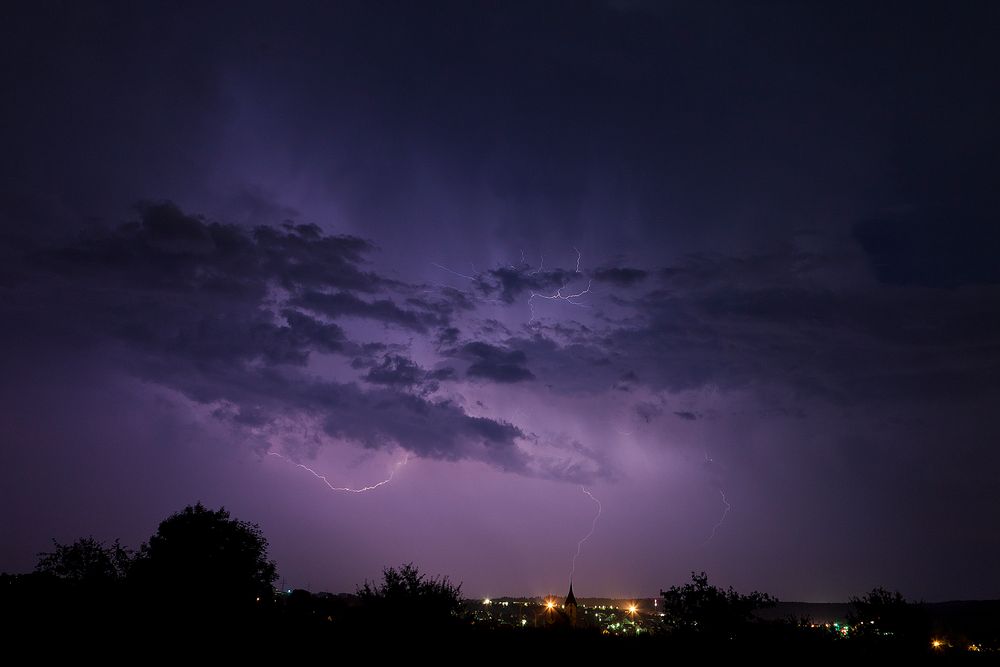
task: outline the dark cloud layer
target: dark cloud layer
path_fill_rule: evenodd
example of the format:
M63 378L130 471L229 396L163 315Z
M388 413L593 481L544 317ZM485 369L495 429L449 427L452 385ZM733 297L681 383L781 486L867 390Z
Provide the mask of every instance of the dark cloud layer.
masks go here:
M593 274L595 281L611 283L620 287L629 287L643 281L649 273L645 270L628 267L615 267L595 270Z
M468 376L487 379L503 383L519 382L534 379L534 374L526 367L527 357L523 351L517 350L509 350L483 342L476 342L466 343L456 352L457 356L463 357L473 360L466 371Z
M578 277L575 273L563 269L544 270L540 268L534 269L525 264L518 266L507 266L489 270L476 277L476 285L482 293L499 297L506 304L511 304L524 295L536 292L548 293L556 291Z
M360 238L324 235L315 225L290 224L248 230L186 214L171 203L141 205L139 219L106 232L91 232L70 246L34 252L34 269L25 263L20 282L31 286L29 294L15 291L6 311L12 316L21 308L33 309L25 326L69 329L104 341L124 344L123 369L176 390L198 403L222 405L215 414L242 426L262 428L295 416L319 420L327 435L359 442L368 447L401 446L421 456L444 459L476 458L510 471L530 473L526 456L516 445L526 435L508 423L469 415L447 399L430 397L440 380L451 378L451 369L425 371L407 357L389 353L369 365L364 381L381 388L366 391L354 383L316 380L308 365L313 354L343 354L366 360L384 347L381 343L349 337L335 319L356 318L423 334L448 324L447 308L434 311L422 301L412 310L397 305L396 299L413 304L406 286L361 268L374 247ZM512 352L507 358L480 354L480 377L509 381L510 374L525 373L523 356Z
M617 309L632 313L598 326L537 325L529 337L497 324L477 328L486 340L469 340L452 319L456 313L474 313L471 304L446 300L449 290L432 290L387 279L363 267L374 246L356 237L327 235L311 224L256 228L251 231L185 214L171 204L143 205L139 220L106 232L91 232L74 245L39 253L38 287L55 290L56 281L69 281L80 298L63 304L90 334L127 342L140 353L132 363L139 373L178 388L199 402L230 401L242 420L267 421L258 393L247 399L244 388L256 380L266 394L265 375L239 376L239 367L298 367L305 374L315 353L350 355L365 373L357 379L398 394L402 406L434 405L441 380L455 380L452 368L429 371L399 353L379 354L380 343L346 335L343 322L354 319L446 341L466 340L442 351L444 357L465 361L465 378L504 385L541 379L555 391L599 391L625 377L654 391L681 392L712 386L735 391L767 386L784 387L795 394L849 405L882 398L989 395L1000 389L994 369L1000 362L989 350L1000 337L1000 319L977 293L943 293L927 287L899 293L888 287L859 290L825 283L822 272L835 262L831 257L787 251L744 257L698 255L658 272L662 286L635 297L616 297ZM507 276L511 298L523 288L516 280L565 281L577 274L556 268L539 278L526 270L490 270L475 278L484 284L497 275ZM293 409L316 415L333 412L336 405L286 399L272 404L272 414ZM663 412L654 403L639 403L636 413L647 423ZM974 363L952 355L960 343L981 349ZM361 441L390 443L385 433L366 439L355 430L339 432ZM175 373L185 367L218 376L210 380ZM481 437L479 421L464 421L471 438ZM352 388L353 400L360 402L366 391ZM454 435L441 439L461 452ZM441 444L427 451L446 458ZM331 395L349 391L333 383ZM441 424L462 425L462 420L447 418ZM231 378L229 392L219 378ZM686 420L693 412L675 411ZM84 304L89 316L76 313Z
M439 381L455 379L455 370L449 367L444 367L431 371L425 370L413 361L403 356L394 354L386 354L380 362L369 362L370 367L364 378L367 382L391 387L420 388L424 391L433 391L437 389Z
M292 305L333 318L353 316L371 319L395 325L422 333L427 331L429 325L445 323L437 316L404 309L389 299L378 299L371 301L366 301L352 294L344 292L329 293L325 292L307 291L292 301Z

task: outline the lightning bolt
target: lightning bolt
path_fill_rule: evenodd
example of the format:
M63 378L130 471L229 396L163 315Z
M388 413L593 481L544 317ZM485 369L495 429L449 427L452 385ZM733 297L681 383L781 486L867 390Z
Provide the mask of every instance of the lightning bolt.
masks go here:
M431 262L431 265L443 270L452 274L471 281L475 281L476 279L474 276L466 275L451 269L447 267L435 262Z
M710 536L705 542L706 546L715 536L717 531L722 525L727 515L731 509L731 505L727 500L725 493L722 489L718 489L724 505L724 510L721 517L713 528Z
M556 292L550 295L543 294L532 291L528 300L530 314L529 323L535 320L535 314L533 301L536 297L551 300L563 300L573 305L580 307L590 307L587 305L573 300L589 293L592 285L592 280L589 280L586 288L574 294L563 294L563 290L567 289L568 282L556 290ZM575 247L572 249L577 253L575 273L580 274L582 254L580 250ZM531 275L541 270L542 266L540 263L539 270L528 274Z
M528 273L528 275L534 275L542 271L544 266L544 257L542 253L539 253L540 259L539 267L535 270ZM523 250L522 252L522 262L523 260Z
M335 487L328 481L327 477L304 465L296 462L289 458L279 453L273 452L268 452L269 455L278 457L296 466L305 470L323 482L331 491L351 493L357 494L371 491L387 484L392 480L395 473L408 462L410 456L408 452L402 460L393 465L387 478L375 484L356 489L347 487Z
M581 490L592 500L597 504L597 512L593 519L590 531L578 543L576 552L573 557L569 579L571 586L577 560L580 555L583 544L593 535L596 529L596 525L602 511L602 506L599 500L594 497L590 491L585 487L581 485Z
M534 292L531 292L528 302L531 315L530 314L529 322L533 321L535 317L534 307L532 302L534 298L542 298L552 300L563 300L575 306L588 308L588 305L574 301L573 299L580 297L590 292L592 281L588 281L587 287L583 290L574 294L562 294L562 290L566 289L566 285L559 288L553 295L546 295Z
M497 299L488 299L482 297L471 290L462 290L452 286L439 283L433 283L436 287L464 294L472 299L486 303L496 305L506 305ZM441 264L434 262L430 262L432 266L474 283L479 279L475 276L461 273ZM424 290L425 293L431 293L433 290Z
M570 294L564 292L569 284L569 280L550 295L532 291L528 299L528 303L530 312L529 323L535 321L534 299L538 298L550 300L561 300L578 307L590 308L587 304L581 303L575 300L591 292L592 278L583 290ZM475 282L479 279L474 275L468 275L452 269L439 263L431 262L432 266L469 281ZM575 274L582 274L581 264L582 260L582 253L578 248L572 247L576 253ZM539 253L540 260L537 268L526 273L525 275L532 276L544 271L544 255ZM524 251L521 249L521 265L526 266ZM499 301L489 300L493 303L500 303ZM464 292L474 297L471 292ZM509 266L515 269L519 267Z

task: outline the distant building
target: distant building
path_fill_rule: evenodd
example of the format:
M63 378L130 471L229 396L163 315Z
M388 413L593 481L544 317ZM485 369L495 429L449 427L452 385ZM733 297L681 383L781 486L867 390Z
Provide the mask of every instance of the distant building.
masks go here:
M577 624L577 602L573 592L572 581L570 584L569 592L564 604L564 608L571 627L575 627Z
M534 617L534 627L558 628L577 627L577 603L571 584L568 594L563 605L558 605L557 598L546 598L542 608Z

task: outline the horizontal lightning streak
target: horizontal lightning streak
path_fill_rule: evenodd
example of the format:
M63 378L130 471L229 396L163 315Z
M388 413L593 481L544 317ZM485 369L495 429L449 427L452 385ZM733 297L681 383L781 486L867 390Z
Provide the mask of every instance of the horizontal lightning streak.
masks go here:
M268 452L268 455L275 456L283 459L294 465L307 471L317 478L324 482L330 490L339 492L356 493L362 493L371 491L389 483L392 479L397 470L407 463L410 455L407 453L402 460L393 465L389 475L386 479L372 485L355 489L347 487L335 487L328 481L327 477L304 465L296 462L289 458L281 454L274 452Z
M588 281L587 287L583 290L574 294L561 294L567 286L560 287L553 295L546 295L534 292L531 292L528 302L531 315L530 314L529 322L534 320L535 316L533 301L535 297L551 300L563 300L575 306L589 308L587 304L580 303L572 300L590 293L592 281Z
M439 263L431 262L431 265L460 277L471 281L475 281L477 279L473 276L463 274L440 264Z
M534 322L535 314L533 299L538 298L550 300L561 300L578 307L588 308L591 306L574 300L591 292L592 280L589 280L586 288L575 293L569 294L563 294L568 287L568 283L561 286L552 294L544 294L532 291L528 299L530 313L529 322ZM475 276L461 273L439 263L431 262L432 266L469 281L476 282L480 279ZM576 261L575 274L582 274L581 264L582 258L582 253L579 249L574 247L577 256ZM528 272L524 275L532 276L542 272L544 268L544 257L541 253L538 268ZM524 253L522 249L521 254L522 266L524 263ZM464 292L475 298L477 297L469 292ZM501 303L494 300L489 300L493 303ZM518 269L511 264L511 268Z

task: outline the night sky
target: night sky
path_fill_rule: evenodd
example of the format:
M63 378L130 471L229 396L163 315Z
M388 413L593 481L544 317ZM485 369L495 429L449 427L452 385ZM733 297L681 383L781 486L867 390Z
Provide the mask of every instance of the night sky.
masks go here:
M197 501L261 525L287 586L346 592L405 561L460 582L469 596L564 593L578 542L591 528L599 500L603 510L575 565L577 595L650 596L705 569L713 583L805 601L845 600L879 585L925 600L1000 597L1000 80L1000 6L996 3L677 3L611 0L567 3L387 3L23 2L4 5L0 41L0 571L29 572L41 550L88 535L138 546L167 515Z

